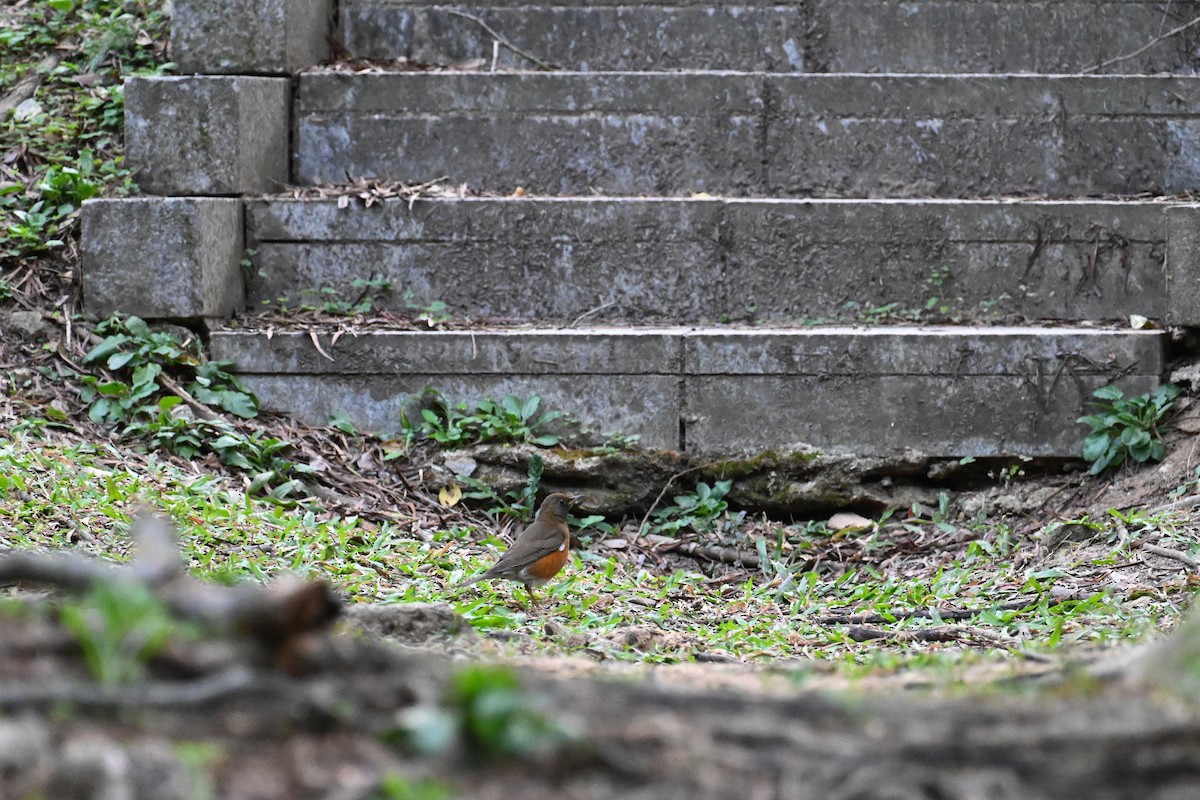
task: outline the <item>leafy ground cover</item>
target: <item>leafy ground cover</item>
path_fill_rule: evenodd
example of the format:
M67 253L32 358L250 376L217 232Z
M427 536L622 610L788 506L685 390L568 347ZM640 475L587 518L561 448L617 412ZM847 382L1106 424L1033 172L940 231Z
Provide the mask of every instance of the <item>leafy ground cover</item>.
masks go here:
M153 331L137 320L92 322L78 314L78 209L85 198L133 190L121 153L122 81L131 74L170 72L163 45L168 21L156 0L53 0L7 4L0 25L0 312L33 311L24 333L8 325L0 335L0 511L8 547L82 549L110 559L128 558L125 525L138 504L160 507L182 527L185 558L198 574L221 581L265 578L283 571L326 577L353 602L448 602L483 636L454 643L471 652L516 655L569 655L594 663L732 661L780 665L801 675L830 668L849 675L900 672L927 665L957 677L984 663L1018 669L1101 648L1171 627L1190 601L1199 549L1189 529L1197 478L1186 439L1159 451L1138 432L1158 427L1165 396L1140 428L1117 418L1130 401L1110 397L1112 414L1095 416L1092 460L1112 464L1165 454L1163 467L1137 472L1126 467L1103 481L1073 474L1015 483L1020 463L997 472L991 485L926 507L897 508L847 528L824 520L772 520L727 507L721 485L680 482L647 519L608 519L584 512L571 567L550 586L544 608L524 609L512 585L484 583L459 592L455 583L484 569L534 510L538 476L511 496L468 483L441 497L421 481L433 447L505 435L548 447L560 442L533 398L497 399L488 408L422 413L399 440L362 436L343 421L313 429L262 414L221 365L206 364L188 331ZM327 300L292 313L345 316L370 313L370 303ZM446 325L445 308L413 309L416 327ZM1181 504L1161 509L1171 492Z
M214 459L196 461L115 440L84 418L49 419L9 396L5 415L22 420L0 436L0 509L11 546L38 548L74 547L116 559L127 558L126 521L136 508L146 503L166 511L183 529L183 553L196 573L221 581L266 578L284 571L327 578L353 602L448 602L485 637L458 643L475 653L575 654L597 662L747 661L822 672L834 665L850 676L935 665L946 676L958 676L992 658L1019 668L1063 654L1075 657L1173 625L1195 590L1188 561L1200 555L1181 511L1108 513L1045 524L982 509L1009 496L1001 486L931 508L900 509L862 527L833 531L825 521L785 522L751 518L712 499L717 487L682 492L672 509L652 516L639 536L640 521L587 518L570 568L549 586L543 607L524 608L522 591L510 583L480 584L459 592L454 584L486 568L522 522L496 507L491 514L443 503L403 484L413 463L379 462L359 480L395 487L391 497L373 498L374 512L356 514L313 495L283 500L251 490L251 477ZM692 559L676 551L681 539L759 556L758 568ZM339 461L370 465L376 441L341 435ZM292 429L286 434L313 463L333 463L305 441L337 437L337 431ZM1067 476L1056 487L1064 496L1095 490L1079 476ZM1195 488L1181 480L1181 495Z

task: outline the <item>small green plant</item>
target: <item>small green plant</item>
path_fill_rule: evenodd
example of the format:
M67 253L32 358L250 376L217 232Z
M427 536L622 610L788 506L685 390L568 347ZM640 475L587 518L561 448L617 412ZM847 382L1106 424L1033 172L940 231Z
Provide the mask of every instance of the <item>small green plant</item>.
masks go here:
M716 481L711 487L707 483L699 482L694 492L677 495L673 500L673 505L654 511L652 515L653 523L650 530L662 534L672 534L686 528L701 532L711 530L716 524L717 519L727 510L728 505L724 498L731 488L731 480Z
M473 406L465 402L450 404L438 391L427 389L422 395L421 421L414 423L405 411L401 418L401 431L410 439L422 436L448 447L462 447L483 442L506 442L529 443L542 447L551 447L559 444L561 436L546 429L553 423L568 420L562 412L539 412L541 401L537 395L524 400L510 395L499 401L486 399Z
M516 674L510 668L491 666L473 666L462 670L453 676L448 703L459 715L463 738L474 754L490 761L530 754L560 745L572 737L562 725L551 719L532 696L521 691Z
M113 317L97 325L96 333L104 337L84 358L84 364L101 364L117 377L109 381L96 376L83 376L83 401L89 404L89 415L95 422L110 423L129 421L140 415L156 413L151 398L165 391L162 380L163 372L172 373L187 385L187 390L196 400L244 418L251 418L257 415L257 401L226 369L228 362L210 362L202 360L198 346L187 347L168 332L154 331L139 317L131 316L125 318Z
M531 519L535 510L536 499L544 469L544 460L535 454L531 457L527 473L527 482L507 492L502 496L488 485L476 479L460 475L459 479L472 488L464 493L463 497L479 501L489 501L494 504L484 510L491 516L501 515L523 520Z
M379 302L385 298L392 290L392 282L381 278L364 279L360 278L352 281L351 286L356 291L353 300L347 300L335 287L325 286L315 292L322 298L319 302L306 301L299 307L303 310L318 311L329 315L355 316L367 314L373 311ZM303 292L302 294L310 294L313 292Z
M452 317L447 304L440 300L436 300L424 305L415 301L413 292L405 291L402 297L406 307L411 311L416 312L415 321L424 323L431 328L436 328L450 321Z
M384 737L419 753L436 755L457 744L469 756L480 760L497 761L536 755L545 755L575 739L578 735L562 723L550 717L536 696L522 692L515 671L503 666L481 665L466 667L452 676L442 703L436 706L418 706L408 710L402 717L399 726Z
M447 785L435 779L410 779L398 773L389 773L380 779L373 793L369 796L370 800L451 800L453 794Z
M300 492L304 484L294 475L312 470L305 465L294 463L283 456L292 447L288 441L257 431L245 433L220 416L198 418L172 385L186 385L185 392L193 401L249 419L257 415L257 400L226 369L228 363L203 361L198 347L186 346L169 333L151 330L140 317L112 318L100 324L96 331L106 337L85 356L85 364L103 364L112 376L81 375L83 401L89 404L89 417L98 423L123 424L121 436L140 438L152 448L164 449L189 459L211 452L222 464L252 474L250 489L278 500Z
M103 582L98 584L79 602L64 606L59 613L60 622L78 640L85 661L97 682L107 688L131 683L141 678L145 663L162 652L171 637L183 630L160 599L142 584Z
M1096 390L1093 395L1098 401L1091 404L1099 408L1099 413L1082 416L1078 421L1087 425L1092 429L1083 446L1083 458L1091 462L1090 473L1094 475L1129 461L1139 463L1161 460L1165 454L1160 423L1180 393L1180 388L1172 384L1164 384L1151 393L1127 399L1117 386L1107 386Z

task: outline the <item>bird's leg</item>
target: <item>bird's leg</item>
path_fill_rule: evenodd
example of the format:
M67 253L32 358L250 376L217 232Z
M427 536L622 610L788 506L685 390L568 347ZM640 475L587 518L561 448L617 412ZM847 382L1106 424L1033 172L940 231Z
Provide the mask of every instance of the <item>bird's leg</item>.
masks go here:
M537 599L533 591L533 586L529 583L524 583L530 602L530 607L531 609L537 606Z

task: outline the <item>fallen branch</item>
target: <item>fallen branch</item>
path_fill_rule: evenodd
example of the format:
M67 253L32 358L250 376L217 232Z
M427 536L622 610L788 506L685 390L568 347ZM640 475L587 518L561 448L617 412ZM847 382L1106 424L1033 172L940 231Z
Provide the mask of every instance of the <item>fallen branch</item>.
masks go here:
M1200 569L1200 564L1195 560L1183 552L1176 550L1146 543L1141 543L1140 548L1146 552L1178 561L1185 565L1189 571L1195 572Z
M11 710L60 706L64 704L89 709L153 708L168 709L194 708L242 694L260 695L278 684L277 678L273 680L242 666L234 666L193 681L152 681L133 686L103 688L93 683L31 684L16 684L0 686L0 708Z
M1012 601L998 605L975 609L950 608L936 610L936 618L932 609L915 609L908 611L898 611L886 616L878 613L842 615L826 615L815 620L818 625L862 625L879 624L912 619L937 619L958 621L972 618L980 614L989 612L1019 610L1038 602L1036 597L1031 599Z
M179 555L173 528L160 517L143 512L134 521L132 531L137 555L130 565L116 566L68 553L41 554L15 550L0 555L0 585L34 583L81 593L101 583L127 583L145 585L175 616L201 624L213 631L235 635L258 645L271 666L290 672L302 671L309 636L327 630L340 611L340 602L323 581L304 582L286 577L266 586L253 585L225 586L206 583L188 574Z
M560 67L548 63L529 52L518 47L492 28L481 18L463 11L448 8L446 13L473 21L479 25L502 46L533 63L543 70L550 71L557 71Z
M887 640L897 642L945 642L967 640L982 640L999 647L1010 649L1012 645L1000 636L970 627L952 625L927 628L892 631L862 626L849 626L845 633L854 641L859 642L881 640Z
M19 81L0 98L0 119L8 112L17 108L20 104L34 95L44 79L45 75L55 68L59 62L59 57L51 55L45 58L28 74Z
M672 550L694 557L710 561L743 566L755 569L759 568L760 560L758 554L752 552L714 545L706 545L693 542L681 542Z

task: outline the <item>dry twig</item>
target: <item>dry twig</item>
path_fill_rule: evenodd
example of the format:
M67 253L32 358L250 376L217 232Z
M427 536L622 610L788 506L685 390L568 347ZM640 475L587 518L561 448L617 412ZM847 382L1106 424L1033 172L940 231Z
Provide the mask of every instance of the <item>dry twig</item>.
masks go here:
M479 25L497 42L519 56L535 64L541 69L548 71L554 71L560 69L556 65L550 64L529 52L518 47L492 28L481 18L463 11L448 8L446 13L473 21Z
M1143 46L1132 52L1105 60L1093 66L1084 68L1082 72L1087 73L1095 72L1117 63L1137 57L1163 41L1200 24L1200 17L1197 17L1183 24L1152 39Z

